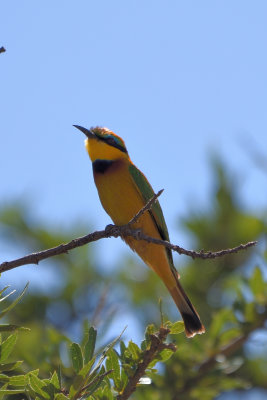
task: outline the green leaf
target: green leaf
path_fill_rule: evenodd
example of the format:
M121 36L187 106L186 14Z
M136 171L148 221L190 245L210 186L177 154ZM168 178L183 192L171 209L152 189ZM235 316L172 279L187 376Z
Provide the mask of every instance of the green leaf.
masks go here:
M88 334L88 340L84 348L84 355L85 363L88 363L92 358L94 353L96 340L97 334L97 330L93 328L95 327L90 327Z
M99 397L100 399L109 400L114 400L114 397L112 392L110 388L106 385L102 390L101 395Z
M123 390L126 386L128 382L128 377L124 369L121 369L121 390Z
M46 399L50 399L50 395L42 389L47 385L45 383L34 374L33 373L29 373L29 383L33 391L42 396L42 397Z
M79 374L75 377L73 382L70 388L69 395L70 393L70 398L72 398L81 391L82 387L83 387L87 384L89 377L89 373L95 361L95 357L87 363L79 372ZM94 379L94 374L91 374L89 378Z
M110 377L112 378L114 382L115 388L117 391L121 390L121 383L120 368L118 356L114 350L115 349L110 349L107 356L106 363L106 369L108 370L112 370L111 374L110 372Z
M100 371L94 384L89 386L87 390L84 393L85 396L86 394L88 398L94 393L96 392L104 380L105 380L106 376L103 376L104 372L105 374L105 370L103 366L102 366Z
M165 362L175 353L172 350L168 349L163 349L159 354L159 360L163 362Z
M79 370L79 375L80 375L84 378L88 375L95 361L95 356L94 358L90 360L87 364L86 363L80 371Z
M0 396L5 395L13 395L23 393L25 392L25 389L23 388L21 389L13 389L15 390L9 389L0 389Z
M120 354L123 361L125 358L125 354L126 346L124 342L122 341L120 341Z
M69 397L66 397L64 394L60 393L58 394L56 394L55 399L56 400L69 400Z
M12 331L21 330L30 331L30 329L25 327L21 327L16 325L6 324L2 324L4 325L0 325L0 332L8 332Z
M170 332L170 334L179 334L183 332L184 332L184 322L182 321L175 321L177 322L173 323L169 326Z
M5 296L1 298L0 297L0 302L4 301L6 299L11 295L17 291L15 290L13 290ZM7 285L7 287L5 289L9 287Z
M142 351L143 351L147 350L149 346L147 340L143 340L141 343L141 347L140 345Z
M17 375L15 376L11 376L9 380L9 385L18 386L25 386L27 384L28 380L26 376L24 375Z
M93 373L95 373L100 367L106 357L107 354L109 350L115 346L115 345L119 340L124 332L126 328L127 327L125 327L118 337L115 338L111 343L106 346L102 354L99 359L98 363L97 364L92 372Z
M258 301L263 301L266 299L267 295L267 285L264 281L261 269L259 267L255 267L252 277L250 279L250 287L255 297Z
M0 372L9 371L13 370L19 367L23 362L24 361L18 361L14 362L5 364L0 364Z
M5 315L16 306L16 305L21 299L25 293L29 285L29 282L28 282L21 293L17 298L17 299L12 302L9 306L0 313L0 318L1 318Z
M10 377L4 374L0 374L0 382L5 382L9 381Z
M6 393L3 393L6 388L8 387L8 383L7 383L1 387L0 391L2 391L2 393L0 393L0 400L2 400L4 398L5 394Z
M76 399L85 383L85 379L80 375L76 375L71 386L69 391L69 395L70 399Z
M9 285L5 287L0 291L0 297L2 294L3 293L11 286Z
M77 374L81 369L83 366L83 360L82 351L80 345L76 343L72 343L70 347L70 353L73 366L74 369Z
M255 309L255 303L253 302L249 302L245 304L245 308L244 313L245 317L245 321L251 323L252 321L253 323L256 317L257 319L257 315Z
M141 351L138 346L138 345L131 341L129 341L128 345L128 349L130 352L132 356L133 360L138 361L139 361L141 353Z
M0 363L3 363L8 357L12 351L16 343L17 339L17 333L14 334L9 336L0 346Z
M150 336L150 335L155 333L156 331L156 329L154 325L153 324L149 324L146 328L145 335L146 340L149 342L151 341Z
M60 384L58 376L56 372L55 370L51 378L50 379L51 384L55 387L54 388L59 390L60 388Z
M236 318L232 310L224 308L219 311L217 311L212 320L212 321L211 325L209 329L209 333L210 337L214 339L217 343L219 341L220 335L222 332L224 325L229 323L232 322L236 323Z

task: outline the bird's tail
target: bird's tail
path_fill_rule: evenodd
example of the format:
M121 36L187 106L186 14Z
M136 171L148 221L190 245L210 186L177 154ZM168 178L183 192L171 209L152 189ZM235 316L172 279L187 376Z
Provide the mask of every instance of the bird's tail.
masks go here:
M187 296L177 277L176 282L176 286L168 289L177 306L180 312L184 322L186 336L189 338L194 336L197 334L201 334L205 332L205 328L201 321L199 316L197 312L191 302Z

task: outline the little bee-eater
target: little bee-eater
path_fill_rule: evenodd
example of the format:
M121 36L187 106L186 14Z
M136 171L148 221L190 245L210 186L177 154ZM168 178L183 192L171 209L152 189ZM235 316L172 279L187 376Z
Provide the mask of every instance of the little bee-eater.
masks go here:
M126 225L154 195L154 191L145 176L132 162L129 157L124 141L110 130L102 127L96 127L89 130L77 125L73 125L86 135L85 146L92 162L94 179L102 205L116 225ZM191 338L196 334L201 334L205 332L205 328L201 322L198 314L186 294L179 281L179 276L174 266L171 251L165 247L151 243L128 236L124 238L125 242L140 256L145 263L155 271L165 284L176 304L184 321L186 336ZM140 229L148 236L169 241L169 236L162 210L157 199L151 209L144 213L136 223L132 225L132 229Z

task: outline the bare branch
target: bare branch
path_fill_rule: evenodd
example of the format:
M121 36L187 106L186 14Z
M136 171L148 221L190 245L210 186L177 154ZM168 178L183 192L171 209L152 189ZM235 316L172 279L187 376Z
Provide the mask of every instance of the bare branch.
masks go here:
M151 345L149 349L145 351L142 361L138 363L136 370L133 376L129 378L128 383L122 393L117 396L116 400L127 400L136 389L138 383L148 367L151 361L153 361L159 352L166 348L172 350L174 353L176 350L176 346L172 343L168 344L164 343L168 334L171 331L165 327L161 327L157 333L150 335Z
M194 251L185 249L177 245L171 244L170 242L159 239L153 238L145 234L139 229L132 229L131 225L135 223L146 211L150 209L153 204L163 191L161 190L151 198L145 206L130 220L128 224L122 226L112 225L108 225L103 231L96 231L87 235L72 240L65 244L61 244L52 248L30 254L12 261L7 261L0 264L0 273L4 272L23 265L32 264L36 264L45 259L58 255L66 253L73 249L104 238L113 237L122 237L131 236L138 240L144 240L151 243L164 246L178 253L192 257L192 258L211 259L230 254L236 253L240 251L256 245L256 241L249 242L245 244L241 244L236 247L215 252Z

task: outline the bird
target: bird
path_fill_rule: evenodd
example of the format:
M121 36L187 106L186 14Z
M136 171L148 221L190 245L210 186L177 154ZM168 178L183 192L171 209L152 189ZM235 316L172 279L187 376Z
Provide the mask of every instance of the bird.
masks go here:
M103 207L115 224L119 226L127 224L154 195L153 189L145 176L133 163L130 158L123 139L107 128L98 126L88 129L78 125L72 125L86 135L85 147L92 162L94 181ZM179 275L174 265L171 249L143 240L138 240L131 236L123 237L123 239L133 251L137 253L147 266L151 267L164 283L173 299L184 321L185 333L188 338L204 333L205 329L196 310L186 294L179 280ZM138 229L148 236L158 239L169 241L169 234L160 204L157 199L149 211L145 212L132 226L133 229Z

